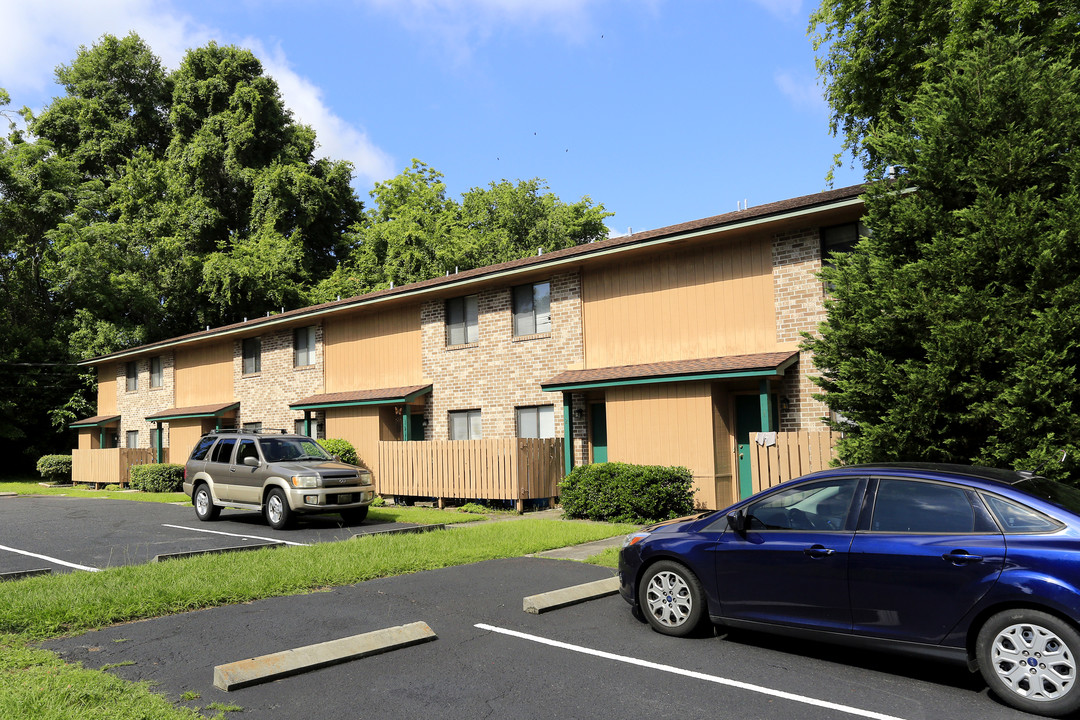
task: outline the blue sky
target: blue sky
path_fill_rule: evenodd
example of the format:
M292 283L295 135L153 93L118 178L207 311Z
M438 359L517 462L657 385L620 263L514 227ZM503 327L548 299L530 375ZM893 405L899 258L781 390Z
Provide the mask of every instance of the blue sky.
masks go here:
M103 34L139 33L169 68L177 67L186 49L214 41L251 48L280 85L287 105L318 132L321 154L354 162L356 191L365 202L374 183L396 175L416 157L444 174L451 195L501 179L542 178L566 202L586 196L617 214L607 220L614 233L645 230L735 210L744 199L753 205L821 191L840 140L831 136L806 24L813 4L798 0L313 0L175 0L0 0L5 40L0 45L0 83L12 96L12 106L39 109L60 92L52 71ZM836 172L835 188L861 182L861 172L846 165Z

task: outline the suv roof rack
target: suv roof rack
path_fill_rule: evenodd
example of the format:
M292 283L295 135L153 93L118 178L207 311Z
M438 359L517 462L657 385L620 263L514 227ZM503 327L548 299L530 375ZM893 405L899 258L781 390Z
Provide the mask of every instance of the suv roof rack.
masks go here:
M211 430L204 435L213 435L225 433L238 434L289 434L285 429L275 428L268 428L256 430L247 428L241 429L220 428Z

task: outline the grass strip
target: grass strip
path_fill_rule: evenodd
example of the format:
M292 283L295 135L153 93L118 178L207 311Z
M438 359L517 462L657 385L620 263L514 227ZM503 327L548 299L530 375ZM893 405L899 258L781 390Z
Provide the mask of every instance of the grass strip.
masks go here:
M213 555L142 565L116 567L97 573L73 573L36 577L0 584L0 633L18 633L31 640L76 633L117 623L276 596L296 594L384 577L520 555L584 543L633 531L637 526L526 519L413 535L383 535L304 547L271 548L240 554Z
M0 635L0 718L17 718L29 720L148 720L205 720L205 716L189 708L175 706L164 697L153 693L148 683L132 683L98 670L85 669L81 665L64 663L53 653L29 647L25 639L17 636Z

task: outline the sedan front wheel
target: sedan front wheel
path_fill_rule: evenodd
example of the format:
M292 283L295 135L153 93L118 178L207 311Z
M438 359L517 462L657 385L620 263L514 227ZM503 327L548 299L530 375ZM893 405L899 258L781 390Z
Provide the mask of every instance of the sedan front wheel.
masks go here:
M704 594L697 578L688 568L676 562L664 560L656 563L647 569L639 585L639 605L648 622L656 631L670 636L685 637L694 633L702 623L705 610Z
M1080 708L1080 690L1077 686L1078 659L1076 653L1080 652L1080 635L1072 625L1050 614L1036 610L1018 609L999 613L991 617L980 630L976 645L976 654L981 674L994 693L1005 703L1026 712L1053 717L1066 715Z

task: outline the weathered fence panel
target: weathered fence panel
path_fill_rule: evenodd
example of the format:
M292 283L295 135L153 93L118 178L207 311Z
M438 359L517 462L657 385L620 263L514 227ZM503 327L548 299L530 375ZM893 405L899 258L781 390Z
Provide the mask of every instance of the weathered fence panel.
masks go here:
M92 483L96 486L112 484L127 485L130 481L130 468L135 465L156 463L156 450L151 448L100 448L98 449L76 449L72 451L72 480L76 483ZM168 462L168 450L165 449L165 462Z
M836 456L835 446L841 434L827 430L823 431L803 431L751 434L751 456L754 493L811 472L827 469ZM759 445L759 439L766 441Z
M562 439L532 439L506 438L465 441L429 441L415 442L381 441L378 445L378 472L375 478L376 490L382 495L472 499L513 500L520 504L523 500L556 497L563 472Z

